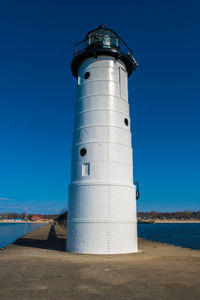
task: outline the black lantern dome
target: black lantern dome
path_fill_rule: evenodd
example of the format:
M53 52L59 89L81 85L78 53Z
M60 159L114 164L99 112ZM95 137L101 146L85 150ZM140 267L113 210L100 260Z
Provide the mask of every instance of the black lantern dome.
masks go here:
M115 59L120 59L125 64L129 77L132 72L136 70L137 64L133 56L132 55L132 51L125 43L113 30L105 28L102 24L98 28L92 31L88 32L84 41L82 41L76 44L74 50L74 57L72 61L71 67L73 75L76 77L78 76L78 68L82 62L84 60L91 57L96 57L100 55L105 55L115 57Z

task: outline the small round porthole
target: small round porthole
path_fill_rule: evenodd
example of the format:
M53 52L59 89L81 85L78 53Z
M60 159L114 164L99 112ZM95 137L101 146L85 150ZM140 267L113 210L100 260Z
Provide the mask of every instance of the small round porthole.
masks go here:
M125 118L124 121L124 122L127 127L129 123L127 118Z
M81 156L85 156L87 151L86 150L85 148L81 148L80 153Z
M84 79L88 79L90 77L90 73L88 72L87 71L84 75Z

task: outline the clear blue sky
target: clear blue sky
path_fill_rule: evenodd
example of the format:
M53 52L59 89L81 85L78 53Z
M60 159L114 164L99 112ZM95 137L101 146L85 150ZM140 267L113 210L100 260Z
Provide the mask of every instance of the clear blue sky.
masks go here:
M70 181L70 163L76 83L70 70L74 44L84 38L87 32L103 24L117 32L132 48L139 67L129 80L129 91L133 136L134 162L134 173L135 181L139 180L141 196L138 202L139 211L157 210L161 211L186 210L200 210L200 188L200 65L200 20L199 16L200 6L199 1L172 0L104 1L24 0L8 0L0 3L0 175L0 211L12 211L23 212L28 205L29 212L57 213L67 206L67 187Z

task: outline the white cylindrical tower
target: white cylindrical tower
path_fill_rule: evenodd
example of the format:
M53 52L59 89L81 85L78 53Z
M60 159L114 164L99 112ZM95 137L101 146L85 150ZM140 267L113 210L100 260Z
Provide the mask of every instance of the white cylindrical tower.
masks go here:
M131 51L115 32L101 26L95 30L88 33L84 42L84 48L75 54L72 64L72 73L77 79L77 90L76 111L74 129L72 153L71 182L69 189L68 221L67 230L67 251L81 253L106 254L112 254L136 252L138 250L137 237L136 202L136 188L133 184L133 167L129 111L128 94L128 76L136 69L137 65L132 55ZM127 47L129 53L123 52L122 47Z

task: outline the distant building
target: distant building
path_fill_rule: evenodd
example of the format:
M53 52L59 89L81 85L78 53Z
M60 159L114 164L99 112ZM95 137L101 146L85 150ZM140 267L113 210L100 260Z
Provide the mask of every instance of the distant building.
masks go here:
M31 220L32 221L37 221L43 219L43 216L39 214L35 214L37 215L32 215Z

